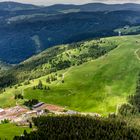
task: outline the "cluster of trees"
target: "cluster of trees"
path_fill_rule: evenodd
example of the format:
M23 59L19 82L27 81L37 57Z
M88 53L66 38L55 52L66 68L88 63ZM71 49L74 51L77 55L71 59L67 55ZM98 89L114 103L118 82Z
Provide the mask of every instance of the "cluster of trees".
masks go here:
M46 90L50 90L50 87L47 87L45 84L44 86L41 80L40 79L37 86L33 86L34 91L35 89Z
M0 87L2 88L10 86L8 85L13 85L13 83L17 83L18 81L16 77L13 73L9 72L4 72L6 73L2 73L0 77Z
M43 89L43 84L41 80L39 80L39 82L37 86L38 89Z
M126 140L140 139L140 129L132 128L133 127L127 125L125 121L122 120L122 121L114 119L96 118L85 116L81 116L75 115L77 116L46 116L48 117L42 116L38 118L33 118L33 121L36 127L37 127L37 131L32 132L29 134L26 133L24 136L15 136L14 140L35 140L33 139L42 140L63 140L61 139L68 140L92 140L90 139L99 140L121 140L128 139Z
M112 42L108 42L107 40L107 42L100 39L96 39L96 42L93 43L87 46L87 45L82 42L81 42L74 44L74 43L69 46L72 48L77 48L79 52L79 55L78 56L74 55L71 55L72 58L76 59L77 62L75 64L79 65L83 64L83 63L88 61L90 59L95 59L107 53L113 49L117 47L117 44L116 44ZM88 51L86 52L80 53L82 52L82 48L86 48L87 49L88 47ZM108 44L107 46L103 47L99 44Z
M125 104L121 105L122 106L118 109L118 113L123 116L129 116L138 114L138 109L134 106L130 104Z
M54 75L48 76L46 80L46 84L47 83L51 84L50 83L57 80L57 73Z
M32 108L32 106L38 104L40 102L36 99L32 99L27 101L26 102L25 100L24 105L30 108Z
M137 108L140 113L140 75L139 73L138 78L137 85L135 94L129 97L129 101L133 106Z
M5 124L10 123L10 120L6 119L5 119L1 121L1 124Z
M15 100L18 99L24 99L23 95L21 94L15 94Z
M107 53L113 49L117 47L117 45L112 44L112 45L107 46L109 47L100 47L99 45L95 45L90 47L88 52L89 56L89 57L96 58L97 58Z
M134 95L129 96L128 102L130 102L128 104L124 104L119 108L118 113L124 116L137 115L140 113L140 75L139 73L138 77L136 89L136 91Z
M29 85L30 83L30 81L28 80L24 82L24 85Z
M71 66L71 61L69 60L63 60L65 61L60 61L55 65L57 66L55 66L57 70L60 70L65 69Z

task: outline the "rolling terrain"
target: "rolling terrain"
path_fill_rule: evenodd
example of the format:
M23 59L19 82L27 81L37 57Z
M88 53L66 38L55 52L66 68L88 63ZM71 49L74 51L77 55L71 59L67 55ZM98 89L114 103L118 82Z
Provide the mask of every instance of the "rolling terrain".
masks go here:
M6 1L8 2L0 2L0 9L4 11L17 11L24 10L35 9L39 7L34 5L29 4L25 4L14 2Z
M80 111L84 111L101 113L105 114L110 112L114 112L120 104L127 102L127 97L132 94L134 94L136 85L137 77L140 68L138 56L134 53L139 47L139 43L135 43L137 41L139 42L139 36L135 37L129 37L115 38L120 43L119 47L112 51L106 56L100 58L94 61L86 63L80 66L76 67L71 67L65 75L65 83L61 83L57 84L55 83L51 85L51 91L47 92L40 90L34 90L31 88L25 90L25 98L36 98L43 101L47 102L61 105L69 107L72 109ZM108 38L112 40L113 38Z
M140 139L140 15L140 4L127 3L125 4L115 4L91 3L83 5L72 5L58 4L50 6L38 6L30 4L25 4L6 1L8 2L0 2L0 139L17 140L36 139L40 140L45 139L76 139L80 140L91 139L103 139L107 140L112 139L127 140Z
M43 51L47 48L57 45L70 43L88 39L93 38L109 36L117 35L119 33L114 31L115 29L122 28L126 25L133 26L139 26L140 22L139 13L140 12L138 4L109 5L97 3L92 4L80 5L55 5L47 7L30 5L11 2L0 3L0 31L1 29L0 36L0 59L4 62L12 64L17 64L29 58L34 55L39 53ZM133 33L124 33L127 34L137 34L140 32L136 31Z
M74 13L62 14L58 16L56 15L51 16L41 15L34 16L28 19L16 18L8 19L1 25L0 40L1 38L0 45L0 49L3 51L0 51L0 58L5 62L13 64L18 63L44 50L49 47L56 45L70 43L87 39L89 38L114 35L119 33L114 33L114 29L124 26L128 24L139 24L140 22L139 16L139 12L125 11L119 11L117 12L108 12L110 13L102 12L84 12ZM133 21L132 23L132 19L134 19Z
M26 10L34 10L43 9L44 11L46 10L48 12L54 11L63 13L67 12L68 14L68 12L83 11L81 12L86 11L90 11L94 12L99 11L114 11L123 10L140 11L139 6L140 8L140 5L138 4L133 3L117 4L112 4L96 3L90 3L82 5L65 4L58 4L45 7L47 6L38 6L30 4L26 4L14 2L6 1L8 2L1 2L0 5L0 9L6 11L11 11L11 12Z
M38 79L30 80L30 82L27 86L23 83L12 88L6 88L6 91L1 94L0 97L1 106L3 107L10 106L14 106L17 101L14 100L14 95L18 93L22 93L25 99L38 99L44 102L64 106L67 108L83 112L94 112L106 115L111 112L115 112L118 107L122 104L127 102L128 96L134 94L135 92L137 77L139 72L140 66L139 54L140 36L131 36L113 37L101 39L102 42L107 42L102 47L106 47L110 46L110 42L117 43L118 46L104 55L98 58L94 58L94 60L90 59L82 64L70 67L63 70L59 70L55 72L45 76L41 77ZM32 88L37 85L40 80L41 80L44 86L48 86L51 90L37 89ZM50 77L58 74L63 76L57 76L56 80L49 83L45 81ZM33 61L33 64L37 58L39 61L38 57L43 58L43 55L38 55L37 57L35 56L31 59L27 60L28 63ZM75 51L71 49L68 50L69 54ZM19 105L23 103L22 100L18 100ZM85 43L90 46L90 40L89 43ZM44 64L41 66L45 66L45 62ZM62 46L59 47L62 48Z

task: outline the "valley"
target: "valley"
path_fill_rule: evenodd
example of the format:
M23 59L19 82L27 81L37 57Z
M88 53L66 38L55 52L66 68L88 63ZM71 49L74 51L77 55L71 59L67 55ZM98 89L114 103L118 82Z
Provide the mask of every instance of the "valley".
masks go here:
M48 6L42 5L25 4L21 3L6 1L8 2L0 2L0 139L15 140L98 140L140 140L140 15L140 4L128 3L120 4L117 0L115 4L93 3L89 3L81 5L67 4L57 4Z
M115 5L93 4L89 4L77 6L73 5L56 5L48 7L42 7L30 5L24 5L17 3L10 3L0 3L0 7L2 7L0 13L0 31L1 29L0 36L1 40L0 41L0 55L1 61L12 64L17 64L43 51L48 48L52 47L52 46L76 42L94 38L98 38L118 35L118 29L122 29L121 31L126 35L131 34L139 34L139 27L137 27L140 23L140 17L139 19L140 10L137 8L134 9L134 7L139 7L139 5L123 4L125 5ZM123 31L124 26L129 26L128 31ZM7 10L8 6L6 5L11 5L11 9ZM99 5L103 8L98 8Z

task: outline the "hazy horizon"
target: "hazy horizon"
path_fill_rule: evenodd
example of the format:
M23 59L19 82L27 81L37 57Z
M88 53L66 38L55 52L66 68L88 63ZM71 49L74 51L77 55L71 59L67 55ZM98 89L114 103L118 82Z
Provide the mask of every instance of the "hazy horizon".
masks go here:
M94 3L100 3L115 4L130 3L140 3L140 0L0 0L0 2L8 1L12 1L16 2L29 4L40 5L45 5L47 6L55 4L79 4Z

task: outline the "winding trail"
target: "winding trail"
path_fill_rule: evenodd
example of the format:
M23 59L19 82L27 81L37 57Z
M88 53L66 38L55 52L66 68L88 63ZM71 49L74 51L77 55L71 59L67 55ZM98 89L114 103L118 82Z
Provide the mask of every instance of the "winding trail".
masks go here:
M64 79L66 74L72 69L72 65L69 69L68 67L68 70L64 73L63 74L63 79Z
M62 75L62 79L63 80L59 80L56 84L57 85L60 83L62 82L60 81L64 80L65 76L72 68L71 66L69 69L68 67L68 70L64 73Z
M140 48L138 49L134 52L138 60L140 61L140 58L138 54L138 51L140 51Z

